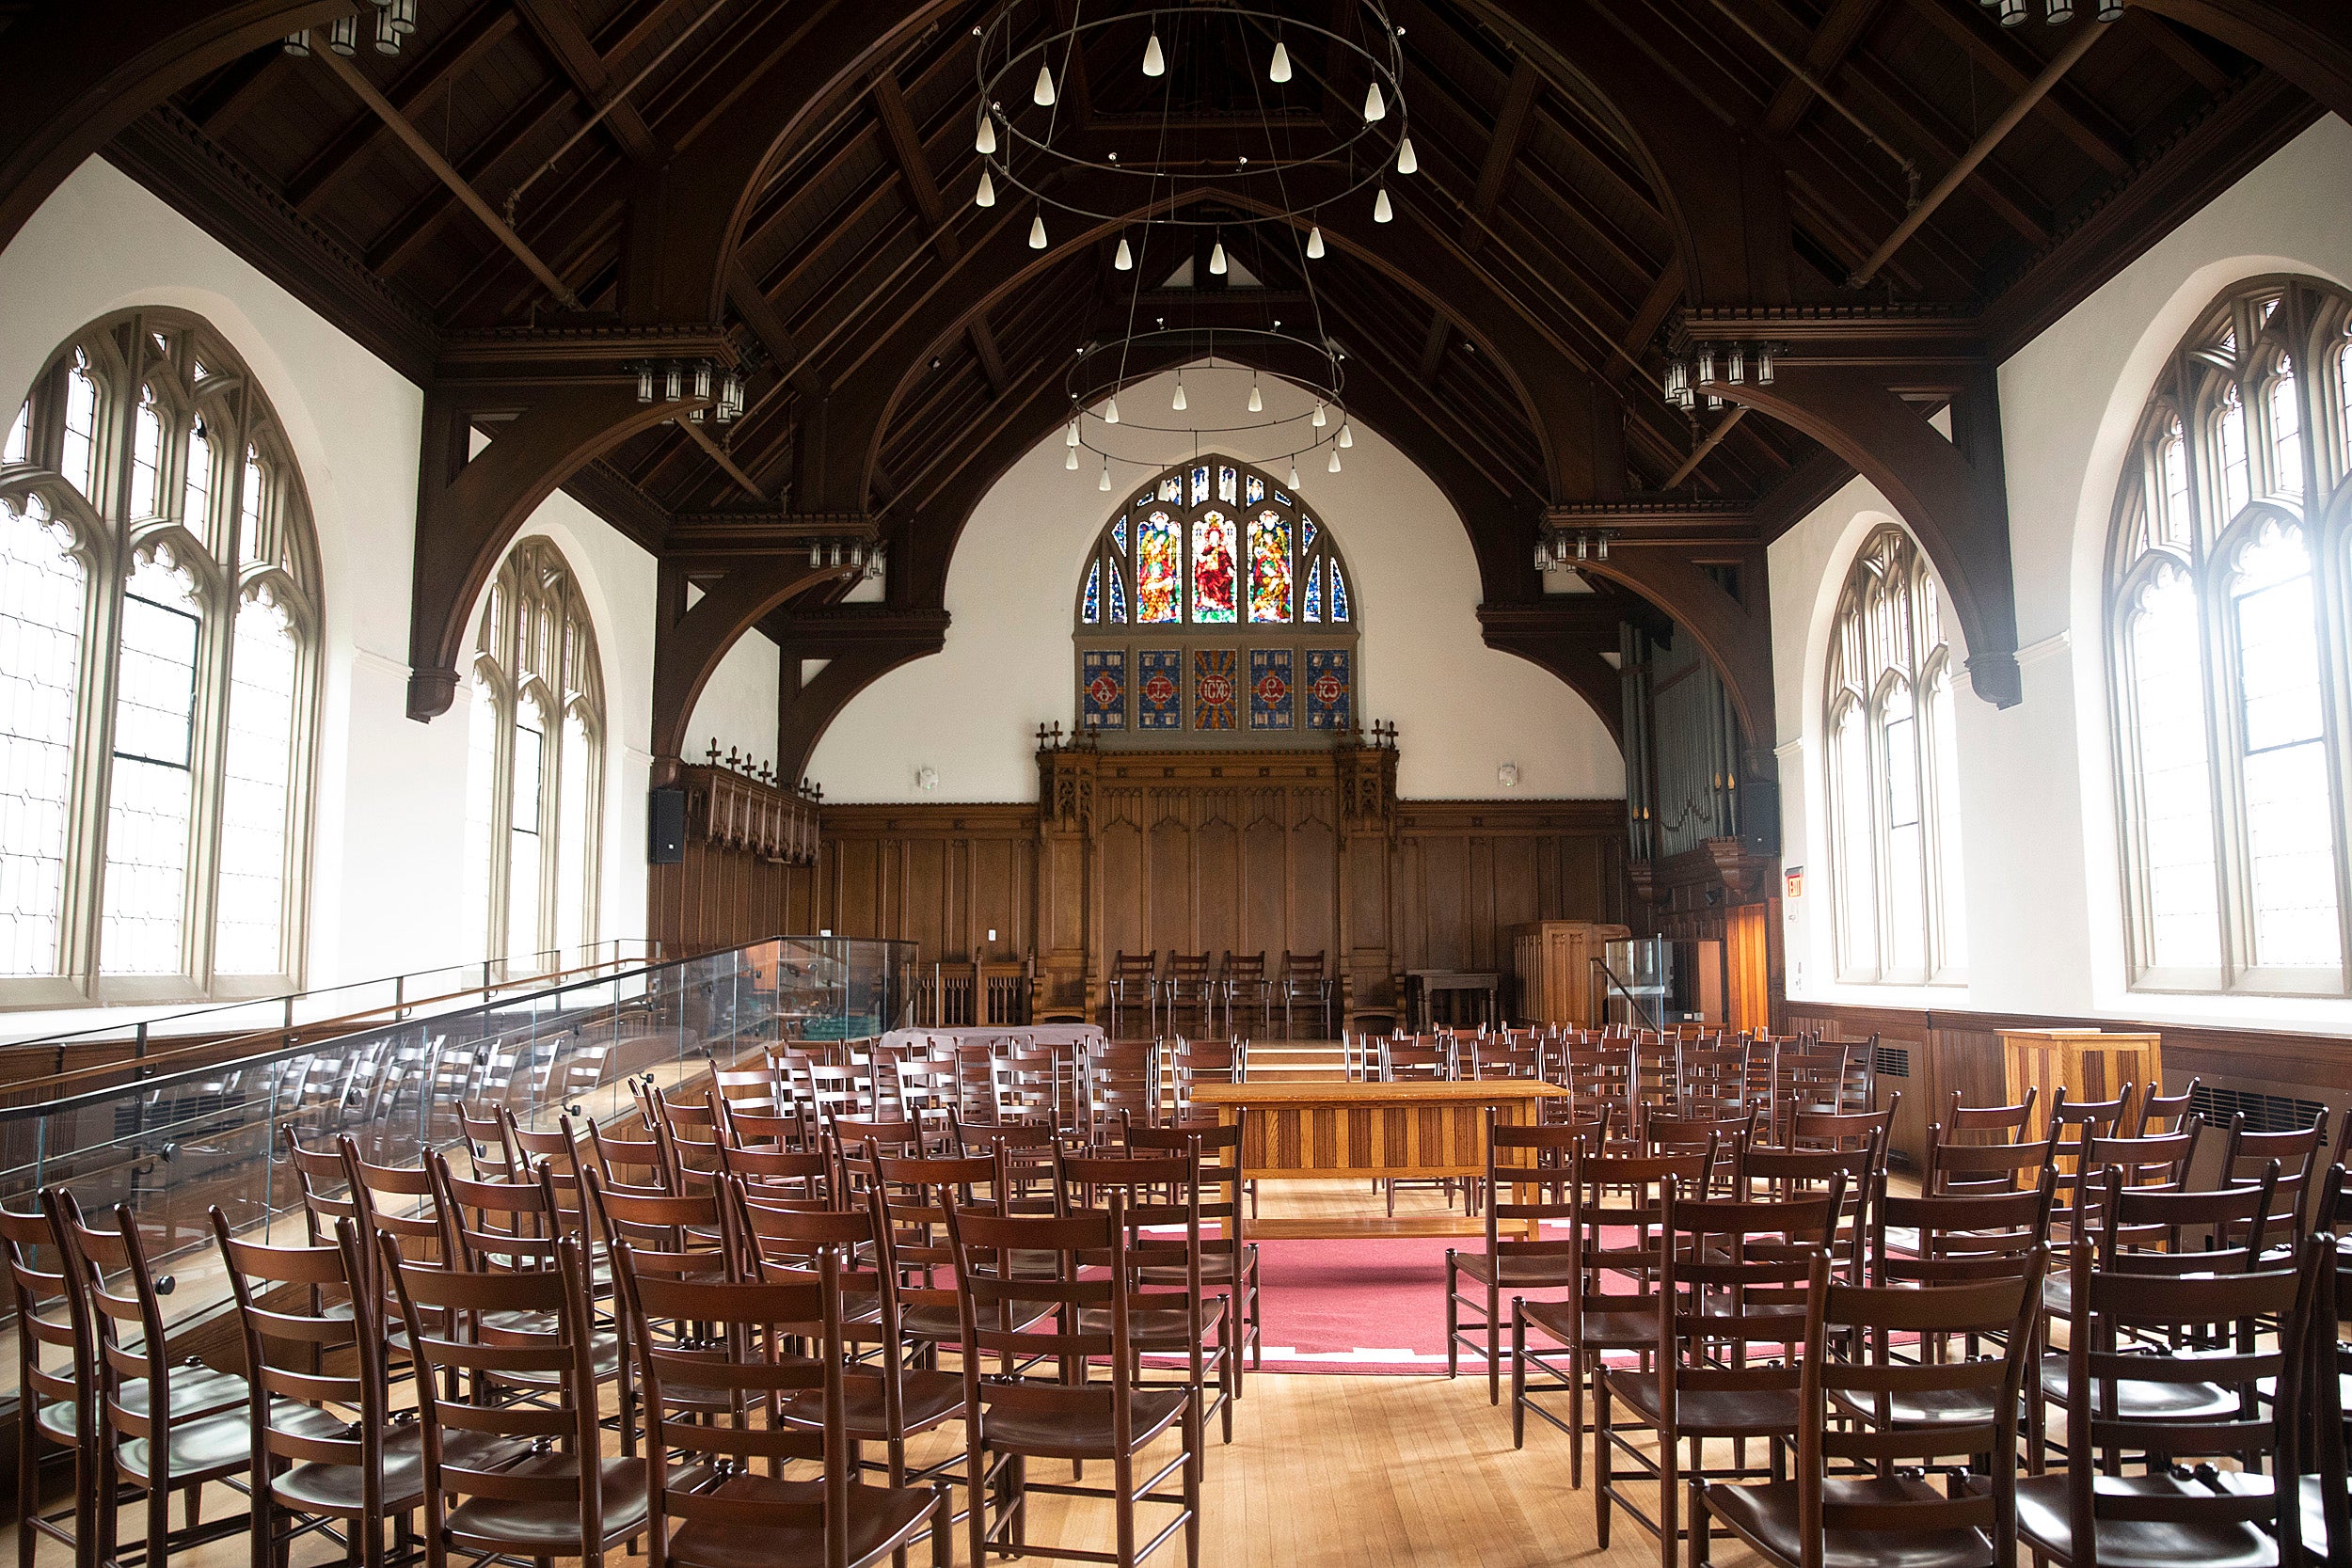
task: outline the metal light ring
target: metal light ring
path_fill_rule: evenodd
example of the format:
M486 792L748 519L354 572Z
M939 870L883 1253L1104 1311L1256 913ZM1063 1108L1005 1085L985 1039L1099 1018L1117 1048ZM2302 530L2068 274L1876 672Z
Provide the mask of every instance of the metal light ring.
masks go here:
M1113 427L1089 408L1080 407L1072 414L1081 422L1081 447L1088 446L1087 432L1090 425L1110 429L1131 429L1147 434L1195 436L1215 438L1281 429L1311 420L1311 414L1305 413L1249 423L1207 424L1203 423L1156 423L1123 418ZM1345 406L1336 400L1326 403L1327 419L1330 421L1328 433L1298 449L1306 451L1336 438L1339 425L1346 421Z
M1123 366L1138 348L1148 352L1159 344L1201 342L1214 365L1216 338L1298 350L1328 365L1328 383L1315 383L1259 367L1235 365L1284 380L1328 403L1339 403L1343 396L1344 375L1343 359L1336 350L1289 333L1257 327L1175 327L1131 333L1075 356L1065 373L1065 391L1074 405L1087 404L1157 375L1185 367L1159 367L1129 374L1122 371L1113 379L1098 386L1081 387L1080 373L1117 349Z
M1055 210L1097 221L1115 222L1132 215L1132 207L1100 211L1053 197L1043 189L1044 180L1025 179L1011 166L1010 149L1016 141L1053 164L1049 173L1084 172L1122 175L1145 181L1237 186L1345 160L1353 167L1353 150L1368 138L1380 146L1382 157L1364 160L1365 172L1338 192L1326 193L1314 203L1283 211L1215 218L1170 215L1154 220L1182 228L1243 227L1274 222L1293 222L1386 179L1409 128L1409 113L1404 89L1402 47L1379 0L1359 0L1363 10L1376 23L1390 57L1385 63L1363 44L1326 26L1248 7L1219 7L1219 13L1278 24L1283 29L1322 36L1355 54L1383 85L1390 102L1383 121L1365 124L1348 137L1299 156L1269 156L1263 163L1227 171L1194 170L1178 177L1163 166L1127 164L1073 155L1019 128L1014 115L1000 112L1007 97L1025 102L1028 88L1017 80L1003 91L1008 77L1036 65L1052 66L1055 53L1066 57L1082 33L1148 19L1200 17L1196 7L1166 7L1084 21L1042 36L991 69L986 64L997 33L1009 27L1016 7L999 13L983 35L977 71L979 92L974 129L995 109L1000 133L999 150L981 157L993 179ZM1393 141L1385 140L1381 130L1392 120Z
M1082 436L1078 450L1089 452L1112 465L1123 465L1156 474L1171 466L1164 453L1147 457L1130 456L1097 444ZM1259 457L1247 457L1240 459L1262 468L1271 467L1275 464L1288 462L1320 451L1331 445L1332 436L1305 446ZM1199 433L1203 436L1216 436L1224 433L1204 430ZM1152 428L1138 425L1136 429L1140 431ZM1300 483L1303 486L1307 482L1303 476Z
M1150 201L1150 187L1176 185L1206 190L1258 188L1258 182L1342 161L1331 152L1227 170L1202 169L1182 173L1078 157L1033 142L1053 160L1048 176L1086 173L1127 176L1147 185L1144 200ZM1311 221L1314 214L1385 182L1391 175L1395 147L1390 144L1380 161L1360 166L1364 170L1340 189L1321 192L1313 202L1213 216L1196 215L1174 209L1148 220L1150 224L1196 229L1242 229L1269 224L1299 224ZM1015 174L1001 150L983 159L997 185L1061 213L1101 223L1134 221L1136 205L1089 206L1054 195L1043 179L1032 181ZM1401 115L1399 119L1399 140L1406 132Z

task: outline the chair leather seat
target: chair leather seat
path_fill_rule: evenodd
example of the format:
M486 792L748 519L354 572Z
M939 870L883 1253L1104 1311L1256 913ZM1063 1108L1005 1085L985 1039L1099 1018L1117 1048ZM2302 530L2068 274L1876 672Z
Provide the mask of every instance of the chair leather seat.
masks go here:
M1959 1528L1939 1530L1907 1531L1827 1530L1823 1534L1821 1568L2001 1568L1991 1539L1981 1530ZM1803 1561L1798 1485L1792 1481L1746 1485L1711 1482L1704 1488L1708 1506L1714 1515L1788 1561ZM1883 1505L1943 1500L1943 1489L1923 1480L1833 1477L1823 1478L1823 1503L1830 1505Z
M1782 1389L1678 1389L1676 1424L1681 1434L1717 1437L1788 1435L1796 1433L1800 1422L1800 1400L1797 1388ZM1611 1392L1653 1424L1661 1420L1661 1389L1656 1373L1613 1369L1604 1374Z
M603 1331L594 1335L591 1341L591 1360L594 1375L599 1383L618 1377L621 1365L621 1346L617 1331ZM564 1374L558 1371L517 1371L499 1370L493 1375L498 1383L516 1386L552 1386L562 1381ZM550 1319L547 1330L552 1334L554 1325ZM493 1326L485 1323L485 1329Z
M472 1496L448 1513L443 1528L461 1542L497 1543L510 1547L516 1556L578 1557L580 1547L580 1511L576 1501L519 1502ZM649 1516L644 1458L614 1457L602 1460L601 1476L604 1528L608 1544L643 1531ZM578 1476L578 1465L573 1455L552 1451L532 1456L503 1472L516 1477L548 1478Z
M964 1382L961 1374L915 1369L901 1370L902 1432L916 1433L961 1415L964 1403ZM889 1434L880 1379L853 1376L845 1380L842 1415L850 1437L882 1439ZM824 1409L821 1390L810 1389L795 1395L781 1407L781 1420L797 1426L822 1427Z
M900 1317L900 1333L918 1338L958 1341L962 1336L958 1307L941 1304L906 1307ZM1052 1316L1059 1309L1052 1303L1012 1302L1011 1321L1014 1330L1025 1329ZM984 1314L983 1329L998 1328L993 1307L976 1308Z
M2042 1310L2048 1315L2062 1319L2071 1319L2073 1315L2073 1293L2071 1277L2064 1273L2045 1275L2042 1288Z
M1654 1307L1627 1310L1585 1310L1582 1315L1581 1339L1587 1348L1609 1350L1643 1349L1654 1346L1658 1338L1658 1315ZM1574 1343L1580 1336L1574 1308L1565 1301L1530 1301L1523 1304L1525 1320L1565 1344Z
M250 1399L250 1386L242 1375L200 1367L173 1369L168 1380L170 1411L175 1419L207 1412L247 1408ZM112 1396L113 1404L131 1415L145 1417L151 1413L151 1395L149 1381L142 1379L121 1383Z
M1904 1391L1888 1396L1886 1406L1888 1419L1898 1427L1910 1427L1986 1422L1994 1419L1994 1402L1977 1389ZM1875 1410L1868 1402L1841 1394L1836 1397L1840 1407L1862 1418L1875 1419Z
M2202 1568L2274 1568L2280 1560L2276 1541L2250 1524L2225 1522L2200 1525L2109 1520L2097 1523L2096 1558L2102 1568L2174 1568L2188 1562ZM2016 1490L2020 1545L2041 1548L2064 1560L2081 1561L2073 1543L2067 1479L2062 1476L2020 1478ZM2185 1497L2210 1497L2202 1483L2180 1481L2168 1475L2094 1478L2098 1493Z
M1504 1254L1499 1256L1482 1251L1456 1253L1450 1261L1458 1272L1483 1283L1490 1281L1500 1287L1567 1287L1576 1276L1578 1261L1573 1252L1527 1255Z
M247 1465L253 1453L254 1436L247 1402L234 1408L171 1425L167 1448L168 1474L176 1483L180 1479ZM322 1411L294 1402L278 1401L273 1403L270 1420L277 1429L303 1435L337 1440L346 1435L347 1424ZM142 1480L153 1474L154 1439L137 1436L119 1443L117 1462L124 1473Z
M993 1451L1073 1459L1109 1459L1118 1457L1111 1421L1110 1396L1105 1392L1081 1408L1057 1411L989 1407L981 1418L983 1447ZM1128 1452L1139 1450L1179 1418L1190 1400L1189 1390L1176 1388L1163 1390L1136 1388L1131 1397L1133 1440Z
M822 1481L794 1481L756 1476L738 1476L723 1483L713 1495L745 1501L806 1506L808 1522L763 1522L754 1528L700 1521L683 1523L665 1546L668 1560L699 1568L777 1568L781 1564L826 1562ZM937 1495L927 1489L891 1489L853 1483L848 1488L846 1561L854 1568L887 1555L914 1535L927 1519Z
M81 1423L79 1407L69 1401L40 1403L36 1417L37 1424L42 1433L57 1442L70 1446L77 1441Z
M271 1481L272 1492L282 1505L298 1512L357 1516L365 1506L362 1468L359 1465L308 1462L295 1465ZM385 1513L398 1513L421 1505L423 1497L422 1439L421 1427L409 1426L388 1438L383 1449L382 1483L379 1503ZM528 1452L528 1445L518 1441L507 1445L516 1456ZM460 1435L478 1436L446 1432L444 1441ZM469 1455L469 1465L481 1461Z
M2104 1416L2119 1415L2124 1419L2193 1420L2233 1418L2241 1408L2237 1395L2217 1384L2119 1380L2115 1388L2120 1412L2100 1412ZM2069 1402L2070 1373L2066 1356L2053 1354L2042 1357L2039 1374L2043 1397L2062 1405Z

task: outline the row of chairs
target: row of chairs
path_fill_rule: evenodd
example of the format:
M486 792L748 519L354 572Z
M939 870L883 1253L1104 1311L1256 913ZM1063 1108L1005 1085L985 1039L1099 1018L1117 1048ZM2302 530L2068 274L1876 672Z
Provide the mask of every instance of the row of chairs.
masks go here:
M1270 973L1266 953L1153 953L1132 954L1117 951L1106 985L1109 1033L1121 1038L1125 1013L1139 1007L1145 1012L1151 1035L1174 1034L1181 1021L1189 1020L1198 1032L1234 1036L1236 1009L1258 1012L1259 1033L1271 1034L1276 1006L1279 1001L1286 1038L1295 1037L1295 1022L1302 1016L1314 1022L1317 1038L1331 1038L1335 992L1325 952L1284 952L1279 973Z
M285 1136L309 1227L301 1244L235 1234L215 1208L212 1240L228 1273L246 1338L245 1375L173 1363L151 1248L158 1231L126 1206L95 1223L64 1190L43 1193L41 1213L0 1213L21 1324L20 1496L40 1497L42 1455L70 1459L77 1480L72 1509L21 1520L22 1553L41 1534L68 1544L82 1568L129 1568L251 1526L257 1563L278 1562L294 1538L324 1529L368 1568L414 1553L593 1559L654 1532L657 1561L860 1563L898 1556L927 1532L942 1564L957 1522L968 1528L973 1560L1021 1544L1029 1493L1076 1491L1113 1501L1123 1562L1183 1534L1196 1561L1204 1420L1221 1414L1226 1440L1256 1332L1256 1257L1237 1237L1239 1128L1120 1126L1115 1139L1083 1147L1046 1128L960 1126L941 1148L914 1122L832 1116L812 1146L790 1148L712 1095L699 1122L659 1095L651 1126L527 1128L504 1108L469 1116L469 1174L432 1148L413 1166L374 1165L347 1133L326 1148ZM1028 1480L1029 1459L1105 1460L1111 1487L1063 1487ZM967 1429L962 1449L927 1468L909 1468L906 1441L954 1420ZM252 1509L201 1521L197 1498L215 1481L248 1492ZM116 1541L117 1501L145 1505L139 1551ZM1182 1439L1152 1476L1136 1477L1132 1458L1171 1430ZM1138 1547L1136 1510L1154 1503L1173 1513ZM170 1528L171 1493L186 1497L187 1525ZM787 1464L820 1464L821 1476L793 1480Z

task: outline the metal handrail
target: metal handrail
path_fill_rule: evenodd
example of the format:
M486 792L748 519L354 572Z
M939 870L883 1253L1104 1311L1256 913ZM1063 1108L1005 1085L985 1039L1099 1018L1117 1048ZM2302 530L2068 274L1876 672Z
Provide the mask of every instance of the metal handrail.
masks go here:
M1595 955L1588 959L1594 967L1601 972L1634 1011L1642 1025L1655 1032L1662 1033L1662 1021L1650 1016L1644 1005L1616 974L1604 958Z

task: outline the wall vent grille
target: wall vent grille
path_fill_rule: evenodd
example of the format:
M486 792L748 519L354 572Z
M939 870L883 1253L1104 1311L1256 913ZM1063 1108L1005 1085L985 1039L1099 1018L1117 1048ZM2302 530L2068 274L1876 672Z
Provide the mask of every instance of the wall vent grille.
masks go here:
M1912 1054L1909 1047L1882 1045L1875 1049L1875 1070L1879 1077L1910 1079Z
M2221 1087L2199 1084L2192 1092L2190 1110L2216 1125L2226 1127L2234 1117L2243 1114L2248 1132L2295 1132L2308 1127L2328 1110L2325 1102L2291 1097Z

